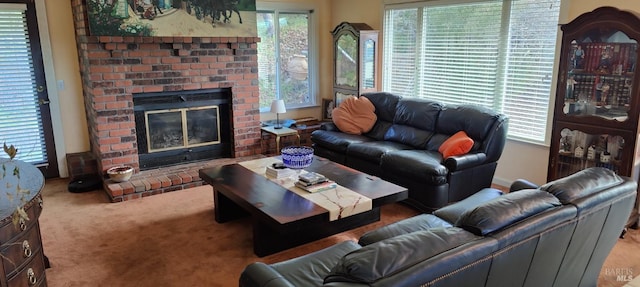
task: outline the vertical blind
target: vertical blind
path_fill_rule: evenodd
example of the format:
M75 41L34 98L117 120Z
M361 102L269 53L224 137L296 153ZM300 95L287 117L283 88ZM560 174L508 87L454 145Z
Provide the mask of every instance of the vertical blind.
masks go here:
M478 104L504 113L510 118L509 137L544 143L551 87L560 0L523 0L501 1L492 0L465 3L445 4L430 1L398 6L390 5L385 8L385 42L383 56L386 69L383 78L383 90L409 97L422 97L454 104Z
M8 146L12 144L19 149L17 158L32 163L47 163L44 136L36 91L36 83L26 18L26 4L0 4L0 145L6 142Z

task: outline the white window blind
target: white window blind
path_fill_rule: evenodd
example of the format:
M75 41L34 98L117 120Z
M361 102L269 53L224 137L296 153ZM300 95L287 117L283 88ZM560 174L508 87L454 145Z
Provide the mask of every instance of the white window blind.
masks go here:
M32 59L26 16L26 4L0 4L0 146L5 142L9 145L14 144L18 149L18 158L25 161L35 163L42 163L47 162L45 150L44 132L41 127L42 121L39 110L36 89L36 82Z
M390 5L386 8L384 29L385 33L384 57L385 73L383 77L383 90L404 96L422 97L454 104L478 104L504 113L509 116L509 137L544 143L554 60L560 0L523 0L501 1L492 0L463 3L447 4L432 1L401 6Z

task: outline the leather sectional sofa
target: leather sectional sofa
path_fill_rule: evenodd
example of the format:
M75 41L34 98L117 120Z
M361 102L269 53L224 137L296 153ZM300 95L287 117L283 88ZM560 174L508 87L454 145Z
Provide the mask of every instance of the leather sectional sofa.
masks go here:
M332 123L325 123L322 127L311 134L315 154L408 188L409 196L407 203L423 211L428 212L465 198L479 190L490 186L493 178L498 161L505 145L508 121L505 115L474 105L447 105L434 101L412 98L405 98L385 92L375 92L362 94L374 105L377 120L372 130L365 134L359 135L343 133ZM469 153L444 159L438 149L445 140L458 131L465 131L468 136L474 140L474 145Z
M628 219L636 197L637 183L603 168L590 168L536 188L526 181L517 181L512 186L512 191L504 195L493 189L484 189L464 200L440 209L431 214L423 214L365 233L358 242L346 241L316 252L275 264L253 263L247 266L240 277L240 286L418 286L496 286L526 286L547 287L596 286L598 275L606 258L615 244Z

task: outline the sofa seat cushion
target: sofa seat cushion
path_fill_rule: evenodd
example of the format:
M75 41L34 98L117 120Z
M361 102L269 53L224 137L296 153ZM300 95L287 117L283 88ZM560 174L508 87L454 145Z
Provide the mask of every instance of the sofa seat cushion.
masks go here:
M379 164L382 156L384 154L391 151L404 150L412 149L412 147L399 143L387 141L372 141L374 142L354 143L350 144L347 149L347 157L354 157L377 163Z
M347 254L343 257L324 280L325 284L332 282L349 282L369 284L381 279L398 273L410 268L419 263L440 254L465 244L482 238L457 227L444 227L414 232L394 237L368 245Z
M331 150L342 153L346 153L347 147L351 144L355 143L370 142L375 140L371 138L363 135L357 135L347 134L337 131L333 131L317 130L311 133L311 137L314 144L322 147L326 149Z
M418 150L401 150L388 152L381 158L381 168L386 172L406 178L410 178L414 181L421 182L431 185L441 185L447 183L448 169L442 163L443 157L438 151Z

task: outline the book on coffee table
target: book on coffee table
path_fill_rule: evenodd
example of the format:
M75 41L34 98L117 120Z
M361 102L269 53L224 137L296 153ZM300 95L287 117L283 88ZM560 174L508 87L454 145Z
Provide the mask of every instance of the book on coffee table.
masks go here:
M297 174L295 170L288 168L275 168L271 166L267 166L266 169L265 173L268 177L280 179L281 178L285 178L294 176Z
M303 182L299 181L295 182L295 186L296 186L308 192L313 193L329 190L331 190L337 188L337 184L333 181L329 180L327 180L323 182L310 185L307 185Z
M303 182L308 184L306 185L310 185L324 182L328 180L325 176L318 173L312 172L308 172L303 174L299 175L299 181Z

